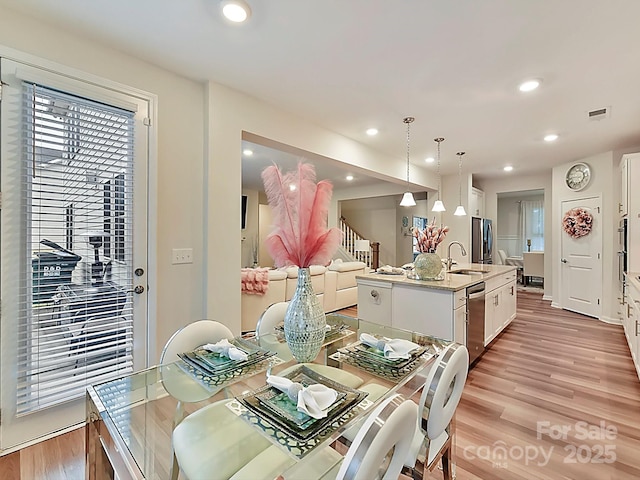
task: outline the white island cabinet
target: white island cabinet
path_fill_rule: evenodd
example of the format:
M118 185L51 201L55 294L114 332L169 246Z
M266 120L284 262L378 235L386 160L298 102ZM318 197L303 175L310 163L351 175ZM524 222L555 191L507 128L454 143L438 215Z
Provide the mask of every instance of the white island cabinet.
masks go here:
M357 280L358 290L358 318L374 323L387 326L391 326L392 309L391 287L390 283L373 280Z
M488 280L485 285L485 326L484 345L486 346L515 318L516 312L516 271L505 273Z
M392 310L393 326L411 331L418 332L448 340L454 340L459 343L466 344L465 328L466 308L466 289L456 291L440 290L430 290L426 293L424 287L413 285L395 284L392 290Z
M623 320L624 331L629 347L632 358L639 378L640 378L640 274L637 272L630 272L626 274L626 280L628 285L625 305L622 305L626 310Z
M443 281L424 281L408 279L404 276L373 274L357 276L358 288L358 317L364 320L385 325L389 325L457 342L466 345L467 319L467 307L466 288L481 282L485 282L485 321L487 325L485 335L485 346L512 321L516 313L516 291L515 287L516 267L497 265L471 265L458 265L456 268L475 270L472 274L464 274L446 273Z

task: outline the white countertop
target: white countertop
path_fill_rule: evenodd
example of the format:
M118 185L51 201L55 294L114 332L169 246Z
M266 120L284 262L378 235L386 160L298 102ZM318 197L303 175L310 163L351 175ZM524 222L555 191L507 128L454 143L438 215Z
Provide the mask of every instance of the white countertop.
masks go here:
M436 281L407 279L406 275L392 275L372 273L363 275L356 275L356 280L369 280L410 285L433 289L456 291L460 290L477 283L481 281L485 281L491 278L517 269L517 267L508 265L476 264L458 264L452 267L452 271L466 269L480 271L484 271L487 273L460 274L444 273L444 280ZM639 287L640 289L640 282L638 282Z

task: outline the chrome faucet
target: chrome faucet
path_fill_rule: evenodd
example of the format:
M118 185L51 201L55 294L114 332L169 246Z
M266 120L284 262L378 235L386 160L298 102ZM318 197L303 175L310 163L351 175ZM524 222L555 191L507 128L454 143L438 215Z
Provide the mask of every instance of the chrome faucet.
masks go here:
M447 267L447 271L450 271L453 263L453 259L451 257L451 246L455 244L459 245L461 250L462 255L466 257L467 253L464 247L460 242L456 241L452 241L448 246L448 256L446 260Z

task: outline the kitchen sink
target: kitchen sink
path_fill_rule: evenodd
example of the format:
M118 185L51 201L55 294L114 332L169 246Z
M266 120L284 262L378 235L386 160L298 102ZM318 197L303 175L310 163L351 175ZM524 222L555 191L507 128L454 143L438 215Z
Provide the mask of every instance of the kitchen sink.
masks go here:
M489 273L489 270L463 269L458 269L454 270L450 270L446 273L452 274L467 275L480 275L485 273Z

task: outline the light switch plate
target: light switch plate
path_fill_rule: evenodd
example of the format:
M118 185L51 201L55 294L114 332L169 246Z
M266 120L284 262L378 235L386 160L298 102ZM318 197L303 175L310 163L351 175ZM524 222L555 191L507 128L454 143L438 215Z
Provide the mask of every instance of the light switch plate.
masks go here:
M174 248L172 251L172 264L189 264L193 263L193 248Z

